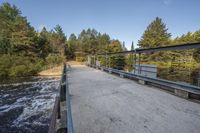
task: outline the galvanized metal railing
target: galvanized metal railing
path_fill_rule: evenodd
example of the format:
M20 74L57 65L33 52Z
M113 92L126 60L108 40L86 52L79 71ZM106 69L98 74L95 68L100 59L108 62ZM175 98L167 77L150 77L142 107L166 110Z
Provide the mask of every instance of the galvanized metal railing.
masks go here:
M119 54L134 54L134 65L133 63L134 68L136 68L137 62L136 58L136 54L138 54L138 69L134 69L134 73L126 72L122 70L119 70L111 68L107 66L107 62L106 61L106 66L99 66L95 64L87 64L91 67L97 68L105 71L111 73L117 74L124 77L130 78L132 79L145 81L148 84L152 84L158 86L162 88L167 88L167 89L175 91L176 90L181 90L187 92L191 95L197 97L200 101L200 87L192 85L186 83L170 81L171 80L166 80L154 77L150 77L142 75L141 72L141 56L139 56L143 53L147 53L163 51L183 50L190 49L195 49L200 48L200 42L195 42L197 43L190 43L178 45L171 45L163 47L150 48L146 49L137 49L129 51L125 51L112 53L106 53L98 54L90 56L92 57L95 63L97 58L98 60L98 56L105 56L107 60L107 56ZM138 71L136 74L136 70ZM91 61L92 59L92 58L90 59Z
M122 70L112 69L114 68L109 68L102 66L101 67L94 65L87 65L94 68L103 70L103 71L119 75L121 76L122 75L123 77L132 79L137 80L141 80L146 82L146 84L150 84L155 85L158 87L173 91L176 89L178 90L182 90L187 92L191 94L190 97L190 98L194 98L200 100L200 87L192 85L185 83L176 82L162 79L158 78L144 76L139 74L129 73L131 72L126 72Z
M60 130L61 130L68 133L73 133L73 124L71 110L71 106L69 90L68 83L67 71L69 67L69 65L64 64L63 72L62 75L59 87L59 95L57 96L56 97L53 110L52 112L51 119L49 127L48 133L55 133ZM61 120L59 119L66 119L64 125L67 125L63 128L58 126L57 120ZM61 102L65 102L66 104L66 106L64 107L66 111L66 115L62 115L61 110ZM66 116L66 118L61 118L64 116Z

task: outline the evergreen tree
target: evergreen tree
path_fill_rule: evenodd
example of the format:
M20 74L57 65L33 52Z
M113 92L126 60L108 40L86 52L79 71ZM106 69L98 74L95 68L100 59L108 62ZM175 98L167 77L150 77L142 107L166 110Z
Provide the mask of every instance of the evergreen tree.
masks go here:
M44 26L43 28L39 34L38 33L37 44L38 44L37 48L39 51L39 57L44 58L46 58L49 53L53 51L50 50L52 50L50 44L50 34L46 29Z
M132 40L131 49L132 50L134 50L134 44Z
M35 36L35 32L33 28L34 27L31 27L26 18L21 16L21 13L19 9L15 6L13 6L8 3L3 3L0 7L0 49L0 53L14 53L12 52L23 54L30 54L34 53L35 49L35 45L36 46L34 42Z
M125 59L125 55L119 54L117 55L111 55L110 58L110 63L111 67L116 69L123 70L126 64ZM123 44L121 44L119 40L113 40L109 46L108 51L111 52L122 52L123 50Z
M196 61L199 63L200 63L200 47L199 49L195 49L193 55L193 57L195 60ZM200 30L196 30L198 31L194 32L194 34L193 34L195 42L200 42Z
M65 37L61 27L57 25L53 32L49 32L44 28L40 33L35 31L26 18L21 15L21 11L15 6L8 3L3 3L0 7L0 64L0 78L4 78L16 76L23 76L34 75L38 73L42 68L45 65L58 64L63 62L63 56L51 54L56 47L59 53L64 49L60 46L65 43Z
M142 36L142 37L138 42L140 48L148 48L159 47L167 45L170 41L171 34L166 31L169 29L167 29L165 24L163 23L161 18L157 17L156 18L152 23L151 21L150 25L147 28ZM157 52L157 53L142 55L142 60L145 61L151 61L149 60L158 61L166 61L171 60L171 52Z
M66 47L66 52L65 50L67 58L70 59L74 59L75 55L75 51L77 46L77 39L75 34L71 34L67 42Z
M134 56L132 53L128 55L126 62L127 66L127 70L129 71L133 70ZM131 50L134 50L134 43L132 42L131 46Z
M110 40L110 36L104 33L105 34L100 34L100 32L98 36L99 48L98 53L103 53L107 52L108 45L109 45L111 41Z
M169 43L169 40L171 36L171 34L166 31L169 29L167 29L165 24L163 23L161 18L157 17L156 18L153 22L150 23L150 24L147 28L142 36L142 37L138 42L139 46L142 48L147 48L158 47L166 45Z
M127 51L127 50L125 46L125 42L123 40L122 47L123 51Z
M65 48L65 46L66 38L61 26L60 25L56 25L56 27L51 32L50 42L53 53L59 53L64 54Z

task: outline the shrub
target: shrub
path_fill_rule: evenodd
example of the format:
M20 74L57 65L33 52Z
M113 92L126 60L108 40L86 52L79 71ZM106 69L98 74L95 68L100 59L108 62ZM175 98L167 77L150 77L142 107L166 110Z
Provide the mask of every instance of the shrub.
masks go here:
M0 58L0 78L4 78L20 76L25 76L34 75L41 71L42 67L44 63L44 61L36 57L30 57L19 55L1 55Z
M63 63L65 61L65 57L63 55L57 54L49 54L46 58L46 64L49 65L57 65Z

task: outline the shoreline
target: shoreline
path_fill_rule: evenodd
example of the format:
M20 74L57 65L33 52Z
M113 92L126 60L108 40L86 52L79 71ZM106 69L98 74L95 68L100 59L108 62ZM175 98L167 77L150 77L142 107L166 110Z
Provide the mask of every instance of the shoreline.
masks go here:
M60 78L62 74L63 66L61 65L54 67L44 70L40 72L36 75L25 76L15 77L10 77L6 79L2 79L0 82L0 86L4 85L8 85L21 83L26 82L34 82L39 78Z
M40 72L39 72L37 76L61 76L62 74L63 67L64 66L60 65L58 66L44 70Z

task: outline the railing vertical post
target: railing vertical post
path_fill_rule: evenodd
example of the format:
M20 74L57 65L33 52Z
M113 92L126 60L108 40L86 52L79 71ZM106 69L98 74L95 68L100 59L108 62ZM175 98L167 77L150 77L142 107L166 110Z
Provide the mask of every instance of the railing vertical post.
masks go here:
M134 65L133 63L134 71L134 75L136 71L136 51L134 51L133 55L134 53Z
M87 65L91 64L89 62L89 54L87 57Z
M141 60L140 56L141 58L141 53L139 53L138 59L139 57L138 62L138 74L141 74L141 69L140 62L141 64Z
M58 111L57 115L57 118L60 119L61 117L60 102L60 98L59 96L58 102L58 106L57 113Z
M110 67L111 60L110 59L111 57L109 55L109 69Z
M199 75L197 79L198 81L198 85L200 88L200 72L199 70Z
M94 56L94 64L96 67L96 56Z
M106 55L106 69L107 67L107 53Z

